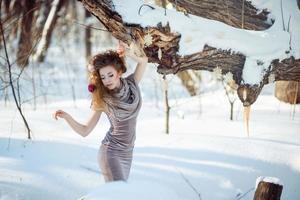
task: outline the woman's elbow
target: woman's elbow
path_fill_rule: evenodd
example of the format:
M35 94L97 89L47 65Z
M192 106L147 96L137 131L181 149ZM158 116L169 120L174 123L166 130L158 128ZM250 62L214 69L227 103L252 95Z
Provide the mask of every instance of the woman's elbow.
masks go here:
M82 135L82 137L87 137L90 133L92 131L85 131Z
M83 137L87 137L91 131L91 130L86 127L84 127L84 128L80 133L81 136Z

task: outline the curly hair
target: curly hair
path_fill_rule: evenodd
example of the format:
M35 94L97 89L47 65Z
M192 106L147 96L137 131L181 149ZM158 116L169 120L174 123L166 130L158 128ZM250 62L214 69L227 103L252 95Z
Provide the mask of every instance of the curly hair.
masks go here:
M125 61L123 57L120 57L118 53L117 52L112 50L109 50L102 53L97 54L93 56L92 56L88 63L93 66L94 70L94 71L89 73L89 83L95 85L95 89L92 93L92 108L95 110L103 110L106 108L103 99L103 94L107 92L106 88L104 86L100 77L99 70L107 66L112 66L119 72L125 73L127 69L125 65Z

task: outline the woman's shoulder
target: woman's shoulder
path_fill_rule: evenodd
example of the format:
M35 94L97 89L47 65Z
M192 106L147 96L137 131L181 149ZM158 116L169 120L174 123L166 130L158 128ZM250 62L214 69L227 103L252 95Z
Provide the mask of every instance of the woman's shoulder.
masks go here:
M132 73L128 75L125 79L134 83L137 84L137 81L135 80L134 73Z
M107 106L103 101L101 104L94 102L96 101L91 101L91 103L90 108L95 111L99 111L102 112L107 113Z

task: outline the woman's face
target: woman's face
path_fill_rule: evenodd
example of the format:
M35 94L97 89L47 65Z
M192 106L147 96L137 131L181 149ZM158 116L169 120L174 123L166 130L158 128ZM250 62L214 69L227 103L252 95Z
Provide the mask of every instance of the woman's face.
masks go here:
M120 78L122 73L117 71L113 66L109 65L100 69L99 70L100 77L102 82L104 86L110 90L121 87L120 86Z

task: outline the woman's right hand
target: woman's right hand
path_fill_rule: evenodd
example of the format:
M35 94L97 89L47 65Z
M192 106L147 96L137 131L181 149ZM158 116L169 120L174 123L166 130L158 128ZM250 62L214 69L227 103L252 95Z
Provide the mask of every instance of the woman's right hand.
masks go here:
M53 118L57 120L59 119L57 118L61 118L65 119L67 117L68 113L67 113L62 110L58 110L54 113L53 114Z
M119 57L124 57L125 56L127 52L125 51L129 50L129 49L128 45L121 41L119 41L118 45L117 50L116 50L119 55Z

